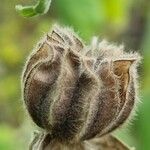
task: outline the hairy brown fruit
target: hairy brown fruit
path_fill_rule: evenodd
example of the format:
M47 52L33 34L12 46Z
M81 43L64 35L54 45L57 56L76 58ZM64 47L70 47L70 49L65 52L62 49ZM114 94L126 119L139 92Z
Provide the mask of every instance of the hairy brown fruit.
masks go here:
M36 124L47 132L53 140L66 143L78 143L82 141L91 139L97 136L100 137L109 133L121 125L127 120L137 101L137 78L136 71L137 65L140 59L139 55L135 53L125 53L122 46L114 46L105 41L99 42L94 42L87 47L72 30L54 26L51 32L46 35L29 57L24 70L22 84L23 82L23 95L26 107L31 117Z
M50 135L42 133L42 134L37 133L37 134L34 139L30 146L30 150L128 150L130 149L127 146L121 142L116 138L111 135L104 136L103 138L95 138L91 140L87 141L80 142L74 143L62 143L51 139ZM135 150L136 149L132 148L130 150Z

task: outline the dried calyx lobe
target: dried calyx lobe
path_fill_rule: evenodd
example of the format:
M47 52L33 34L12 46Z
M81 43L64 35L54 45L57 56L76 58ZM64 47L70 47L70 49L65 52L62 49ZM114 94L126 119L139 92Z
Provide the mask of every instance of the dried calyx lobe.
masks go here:
M42 128L49 132L54 139L68 141L73 140L85 140L90 139L96 136L101 136L107 134L121 125L127 120L137 100L137 92L136 77L137 79L136 71L137 63L140 59L138 54L132 53L129 54L123 51L123 47L111 45L105 41L94 43L89 46L85 46L78 37L71 29L61 28L57 26L54 26L52 31L46 35L29 57L23 73L23 93L25 104L30 115L35 123Z

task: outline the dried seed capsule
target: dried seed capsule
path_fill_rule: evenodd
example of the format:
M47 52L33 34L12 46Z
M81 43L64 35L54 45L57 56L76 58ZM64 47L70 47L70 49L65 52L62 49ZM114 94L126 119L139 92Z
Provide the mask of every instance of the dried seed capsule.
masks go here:
M62 150L135 150L134 147L130 148L123 143L115 137L111 135L104 136L103 138L95 138L89 141L86 141L74 143L69 143L65 144L58 141L52 140L50 134L38 133L37 132L33 140L33 141L30 145L30 150L49 150L53 149Z
M23 74L23 97L28 111L34 122L40 127L46 130L46 132L50 134L52 139L58 140L62 142L65 141L72 142L91 139L96 136L100 137L105 134L107 134L123 124L128 118L134 107L137 98L136 71L137 65L140 59L139 55L134 53L129 53L124 52L123 47L115 46L103 41L86 47L72 30L54 26L52 31L45 36L42 41L36 49L30 56L26 64Z

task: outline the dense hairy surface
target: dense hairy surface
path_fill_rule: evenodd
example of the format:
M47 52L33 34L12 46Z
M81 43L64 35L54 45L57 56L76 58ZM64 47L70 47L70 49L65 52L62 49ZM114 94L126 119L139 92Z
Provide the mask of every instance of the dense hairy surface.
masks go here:
M58 26L54 26L50 33L47 34L39 43L28 59L23 73L23 77L22 81L23 85L23 95L26 107L31 117L36 124L47 132L53 140L66 143L80 143L78 142L91 139L97 136L100 137L109 133L124 123L130 115L137 101L137 75L136 70L140 57L137 53L125 53L123 46L117 46L110 44L106 41L99 42L95 37L90 45L85 45L75 33L70 28L62 28Z
M37 132L37 134L34 139L30 146L30 150L128 150L130 149L127 146L111 135L104 136L103 138L95 138L91 140L87 141L80 142L74 143L62 143L51 139L50 135L48 134L43 134L45 133L39 134ZM133 148L132 148L129 150L133 150L135 149Z

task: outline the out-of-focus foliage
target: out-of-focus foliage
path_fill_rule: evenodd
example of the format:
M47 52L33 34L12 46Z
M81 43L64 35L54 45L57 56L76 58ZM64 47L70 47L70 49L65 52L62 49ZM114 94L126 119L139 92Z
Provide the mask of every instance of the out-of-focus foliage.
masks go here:
M37 4L32 6L28 6L16 5L16 10L24 17L31 17L41 15L47 13L49 9L51 2L51 0L38 0Z
M111 41L119 43L124 43L128 49L134 49L140 52L144 58L141 67L139 68L140 80L140 98L142 102L139 105L139 109L135 118L130 128L130 132L126 130L116 134L131 146L136 146L137 150L150 150L150 126L149 122L150 106L150 71L149 67L150 63L150 42L149 44L150 36L150 1L146 0L113 0L109 1L103 0L53 0L50 11L46 15L32 18L30 19L26 19L18 15L15 9L15 5L19 3L24 4L22 5L30 4L31 0L24 1L14 0L12 1L6 0L1 2L0 9L0 150L24 150L28 149L28 144L30 141L30 136L33 130L33 129L28 121L29 119L24 110L23 103L21 99L21 88L20 81L22 69L27 56L33 48L36 43L45 32L48 32L52 24L56 22L65 25L72 26L80 35L85 41L90 42L91 36L96 35L101 39L105 38Z

